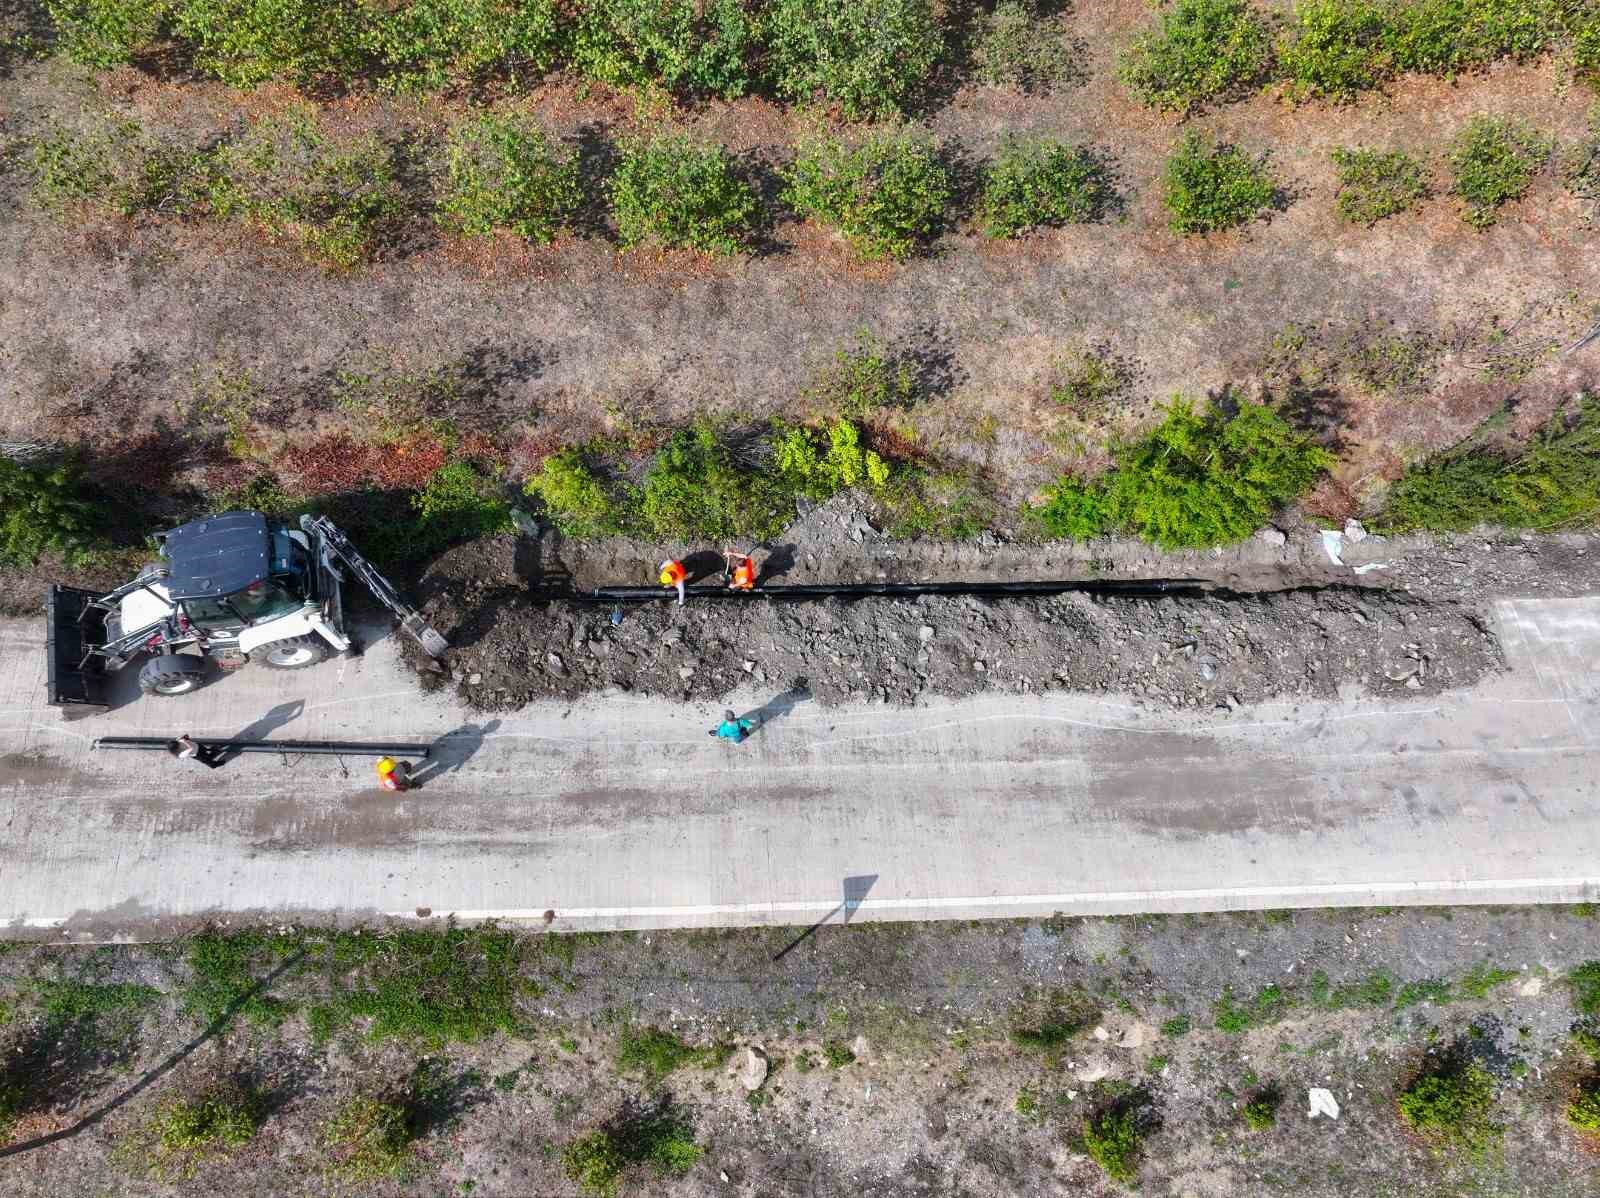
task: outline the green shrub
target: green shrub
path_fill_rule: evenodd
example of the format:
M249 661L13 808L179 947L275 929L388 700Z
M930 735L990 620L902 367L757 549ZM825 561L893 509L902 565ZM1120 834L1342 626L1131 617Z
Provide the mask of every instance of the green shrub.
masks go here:
M1167 111L1189 112L1209 101L1233 97L1264 81L1271 60L1271 37L1265 22L1247 0L1178 0L1161 14L1158 25L1137 35L1119 60L1118 74L1123 83L1145 104Z
M705 1152L695 1141L692 1126L670 1110L665 1108L622 1119L572 1140L561 1152L563 1171L586 1194L606 1198L616 1194L628 1168L646 1165L663 1177L680 1176L688 1172Z
M234 1085L221 1085L193 1097L175 1096L160 1104L150 1117L116 1145L117 1156L138 1170L160 1180L171 1181L190 1178L202 1163L224 1157L252 1140L265 1118L259 1095Z
M626 145L611 184L612 205L621 243L628 248L650 240L669 247L687 247L718 254L736 254L752 232L759 205L753 189L737 174L731 155L722 146L699 146L683 135L665 135L647 143Z
M34 177L33 196L42 207L54 211L79 203L101 204L127 217L157 210L175 215L190 212L202 204L214 172L211 152L155 142L133 121L112 120L80 132L55 129L32 144L29 164Z
M729 444L715 427L704 421L693 428L676 431L660 449L648 468L639 494L637 520L645 534L659 540L695 540L730 541L737 538L763 539L779 532L792 514L792 497L783 493L780 482L751 462L738 462Z
M1493 1080L1479 1064L1452 1056L1436 1064L1421 1074L1397 1096L1397 1107L1403 1120L1418 1134L1442 1146L1477 1154L1487 1149L1502 1131L1490 1118L1493 1101Z
M206 199L213 213L221 219L239 218L258 223L273 234L299 243L314 257L331 266L348 269L377 255L406 208L391 148L372 135L343 142L330 141L307 113L260 122L241 139L218 152Z
M1182 234L1208 233L1241 225L1272 205L1278 193L1272 178L1262 163L1252 160L1234 146L1216 144L1196 131L1184 135L1166 162L1163 175L1163 200L1170 214L1169 227Z
M1129 1185L1136 1179L1141 1140L1136 1111L1126 1106L1115 1106L1088 1116L1083 1127L1083 1142L1086 1153L1112 1180Z
M302 85L325 73L348 77L361 67L355 7L312 0L177 0L172 4L174 33L191 48L193 67L236 88L251 88L272 79L286 79Z
M855 1062L857 1058L854 1052L841 1040L829 1040L823 1046L824 1057L829 1068L836 1069L843 1068Z
M931 237L939 226L951 193L950 177L931 140L909 133L871 136L853 147L829 138L804 146L787 174L785 198L799 213L836 227L862 259L908 258L919 242Z
M1100 1008L1090 995L1077 989L1049 989L1030 996L1011 1012L1009 1034L1011 1042L1019 1047L1037 1051L1052 1052L1063 1047L1079 1032L1099 1016Z
M702 1048L691 1046L669 1031L649 1026L635 1027L630 1025L624 1028L618 1042L616 1061L618 1071L642 1074L651 1083L659 1083L676 1070L690 1064L711 1065L723 1054L719 1045Z
M1574 14L1571 31L1570 57L1575 76L1593 87L1600 88L1600 5L1590 9L1581 16Z
M1592 1134L1600 1134L1600 1080L1590 1078L1580 1084L1574 1096L1567 1105L1565 1115L1569 1124L1582 1131Z
M1081 73L1074 45L1058 19L1041 13L1030 0L1001 0L982 20L981 31L974 53L976 75L979 79L992 85L1013 87L1024 92L1041 92L1076 79Z
M45 0L45 6L58 31L61 48L74 63L107 69L128 62L133 54L152 41L160 31L168 5L160 0Z
M413 1164L415 1133L403 1103L363 1096L344 1101L322 1131L321 1139L330 1172L342 1180L359 1184L404 1177Z
M801 395L805 401L834 415L860 420L881 409L911 406L915 390L914 371L909 363L892 359L881 342L867 330L861 330L851 345L837 350L832 364L822 369Z
M1138 440L1113 444L1114 470L1092 485L1064 478L1051 489L1044 504L1032 511L1047 534L1081 540L1108 533L1133 534L1167 549L1209 547L1236 542L1252 534L1280 507L1303 493L1332 462L1331 455L1295 432L1281 417L1262 405L1244 404L1232 415L1214 403L1198 414L1182 397L1175 398L1161 424Z
M1075 350L1065 354L1054 363L1058 378L1050 389L1050 399L1081 419L1103 414L1113 401L1127 393L1133 382L1133 373L1128 363L1115 357L1108 349L1100 347Z
M0 455L0 565L33 566L46 553L61 553L69 563L77 563L98 544L101 519L98 507L87 498L79 469L74 464L46 465L22 465Z
M622 521L616 505L598 476L589 466L583 448L566 447L547 457L536 472L526 480L525 492L542 500L546 515L564 536L583 538L603 536L621 531Z
M915 100L943 52L943 36L928 0L773 0L766 15L766 38L773 83L779 95L804 101L819 97L837 103L847 118L885 117L905 111Z
M1425 1002L1437 1005L1447 1004L1454 1001L1454 993L1449 983L1438 979L1424 979L1406 983L1400 987L1395 997L1394 1010L1400 1011Z
M512 528L509 505L497 494L498 488L467 462L454 462L441 467L432 474L423 488L411 501L417 520L403 533L412 556L426 556L457 542L507 532Z
M1386 32L1386 48L1396 69L1452 77L1501 57L1528 58L1548 48L1559 33L1556 6L1549 0L1409 0L1390 11Z
M1254 1028L1268 1025L1283 1019L1293 1005L1293 997L1277 985L1268 985L1259 990L1253 998L1242 1004L1236 1002L1231 989L1225 989L1222 995L1213 1005L1215 1028L1229 1034L1240 1034Z
M438 89L456 81L469 82L491 75L513 76L541 72L552 64L562 39L557 6L552 0L412 0L402 4L363 4L356 9L361 15L360 48L378 61L383 87L403 93ZM319 25L345 10L345 5L337 0L319 15Z
M880 455L862 445L859 427L849 420L839 419L824 430L793 426L782 431L774 442L774 464L785 485L793 491L821 502L847 488L860 486L883 487L890 481L890 468Z
M1554 143L1519 121L1481 116L1473 118L1454 140L1449 156L1455 179L1453 190L1464 202L1463 220L1481 230L1495 223L1499 207L1524 195L1549 156Z
M1458 984L1462 997L1469 999L1485 999L1493 988L1515 979L1519 975L1514 970L1495 968L1484 962L1473 967L1463 976Z
M1176 1038L1188 1034L1192 1026L1191 1021L1187 1015L1178 1015L1163 1022L1160 1027L1161 1033L1165 1036Z
M1572 145L1564 153L1561 164L1561 174L1564 185L1578 199L1587 203L1590 207L1588 218L1591 224L1600 219L1600 104L1590 112L1590 126L1588 135Z
M1566 982L1572 993L1573 1006L1582 1016L1600 1016L1600 961L1591 961L1576 967L1567 974Z
M1356 148L1337 148L1331 153L1340 178L1335 206L1339 217L1350 223L1371 226L1380 220L1412 208L1426 198L1428 189L1424 168L1418 159L1399 151L1386 152Z
M1283 1095L1281 1090L1275 1086L1264 1089L1247 1102L1242 1109L1242 1116L1247 1127L1253 1131L1266 1131L1275 1125L1278 1109L1281 1104Z
M1488 426L1463 444L1413 467L1393 485L1375 527L1387 532L1466 530L1483 522L1515 528L1552 529L1588 525L1600 518L1600 398L1586 397L1572 414L1557 413L1522 450L1512 453L1478 444Z
M463 120L450 129L446 153L447 182L440 204L442 222L465 236L484 236L505 228L530 241L548 243L567 225L582 199L575 154L559 155L536 126L518 118L484 115Z
M753 25L742 0L710 0L709 4L688 0L587 0L579 6L572 36L572 60L579 71L612 85L645 85L658 83L670 91L736 97L751 89L750 61L756 50L759 31Z
M1293 33L1279 41L1278 56L1282 75L1290 81L1295 92L1302 96L1319 96L1338 101L1347 100L1360 92L1377 86L1387 72L1387 55L1383 42L1386 10L1373 0L1299 0L1295 7Z
M1103 217L1115 196L1105 167L1089 149L1046 138L1022 139L1007 137L987 172L978 211L987 236L1013 238L1033 227L1089 222Z

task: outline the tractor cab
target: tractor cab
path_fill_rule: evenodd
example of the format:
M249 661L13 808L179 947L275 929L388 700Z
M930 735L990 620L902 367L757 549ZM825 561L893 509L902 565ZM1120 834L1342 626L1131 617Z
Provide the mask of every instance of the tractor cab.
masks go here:
M314 594L314 576L304 535L267 521L259 512L235 512L181 526L159 538L167 567L166 589L169 599L188 623L212 640L235 637L246 628L298 612Z

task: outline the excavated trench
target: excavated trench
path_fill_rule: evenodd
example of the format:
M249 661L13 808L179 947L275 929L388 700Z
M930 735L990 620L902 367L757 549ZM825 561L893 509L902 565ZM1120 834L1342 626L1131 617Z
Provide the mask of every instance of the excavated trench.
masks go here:
M1233 707L1272 698L1429 694L1471 684L1502 663L1482 605L1345 582L1249 592L1208 580L1085 580L1072 584L1019 580L904 586L862 581L826 584L836 594L816 595L805 583L793 594L729 598L711 589L680 608L649 586L578 590L564 575L531 579L518 562L528 545L506 537L461 547L436 561L418 584L424 612L454 646L442 664L414 659L425 687L453 686L466 703L483 710L508 710L539 699L571 700L604 690L714 702L741 687L780 694L800 687L821 703L876 702L905 705L985 691L1024 694L1061 690L1122 695L1177 707Z

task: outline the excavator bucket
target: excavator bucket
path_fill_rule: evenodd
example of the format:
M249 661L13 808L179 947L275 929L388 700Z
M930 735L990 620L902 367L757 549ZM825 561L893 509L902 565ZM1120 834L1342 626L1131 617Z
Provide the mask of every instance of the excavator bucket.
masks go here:
M47 700L50 705L68 708L107 707L104 660L93 651L106 641L105 610L92 604L100 597L97 592L52 583L46 601Z

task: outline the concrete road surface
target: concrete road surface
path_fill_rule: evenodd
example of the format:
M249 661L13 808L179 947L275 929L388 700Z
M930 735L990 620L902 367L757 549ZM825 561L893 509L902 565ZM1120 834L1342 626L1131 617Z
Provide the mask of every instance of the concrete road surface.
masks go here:
M991 697L919 707L827 709L765 693L740 696L740 712L769 703L769 722L741 747L707 736L721 710L616 696L487 717L420 693L384 640L359 657L289 674L251 667L188 697L132 701L105 715L70 723L44 704L42 624L0 621L0 917L17 933L96 938L157 935L212 913L267 912L293 918L433 915L541 921L559 929L810 922L834 913L847 892L861 903L855 918L941 918L1366 904L1572 902L1600 893L1600 600L1502 602L1495 616L1511 669L1474 689L1438 697L1271 705L1189 716L1081 696ZM158 754L90 750L97 735L232 735L252 726L278 738L411 740L436 743L438 763L417 792L395 797L377 789L369 759L243 757L214 772Z

